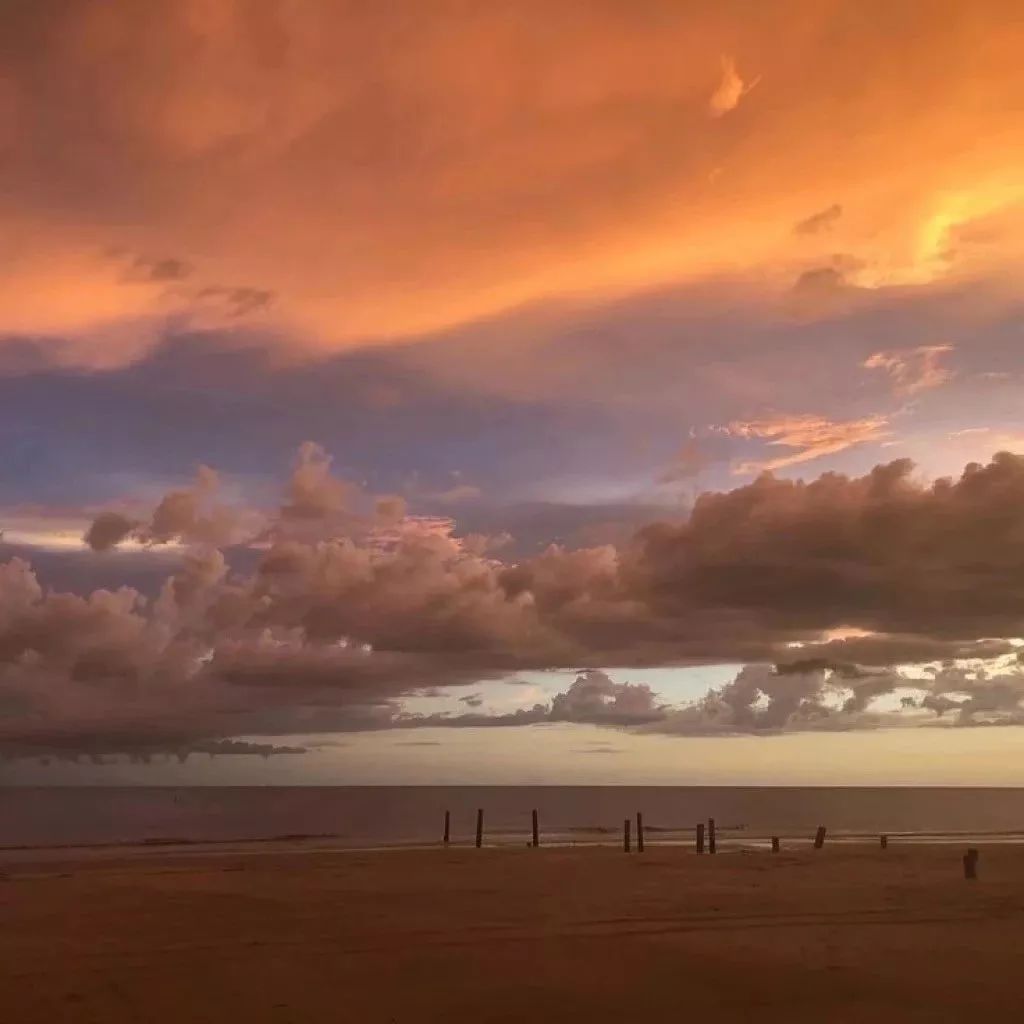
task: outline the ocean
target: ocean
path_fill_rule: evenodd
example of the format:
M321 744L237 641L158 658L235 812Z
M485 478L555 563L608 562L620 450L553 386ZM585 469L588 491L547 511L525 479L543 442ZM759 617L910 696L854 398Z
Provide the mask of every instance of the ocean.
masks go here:
M440 844L445 812L450 812L452 844L472 844L478 808L484 811L484 844L522 845L530 840L531 811L538 811L542 844L620 844L624 819L643 813L647 843L692 843L695 823L715 817L720 850L764 846L774 834L789 844L809 842L819 824L827 827L830 841L856 841L888 834L894 842L960 840L1024 842L1024 788L984 788L538 787L423 787L266 787L201 788L99 787L50 788L14 787L0 789L0 848L236 843L274 840L349 848Z

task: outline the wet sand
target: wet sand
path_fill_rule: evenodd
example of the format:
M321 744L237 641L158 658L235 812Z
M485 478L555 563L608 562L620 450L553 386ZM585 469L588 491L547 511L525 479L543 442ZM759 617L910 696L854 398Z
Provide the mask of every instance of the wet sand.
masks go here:
M404 850L365 852L237 851L183 854L173 850L83 858L6 854L0 868L0 1019L18 1024L220 1022L348 1022L416 1024L439 1021L616 1021L686 1019L700 1012L727 1021L969 1021L987 1013L1008 1014L1018 1006L1024 923L1024 847L981 846L980 879L963 880L959 847L889 847L837 847L774 855L754 852L699 857L679 848L649 848L642 856L609 849Z

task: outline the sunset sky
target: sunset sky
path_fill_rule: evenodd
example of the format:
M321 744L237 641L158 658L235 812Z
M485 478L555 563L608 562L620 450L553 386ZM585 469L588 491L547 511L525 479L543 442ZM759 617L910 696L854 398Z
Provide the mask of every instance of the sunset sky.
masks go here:
M1024 784L1024 7L1013 0L691 0L400 0L391 4L335 0L0 0L0 782Z

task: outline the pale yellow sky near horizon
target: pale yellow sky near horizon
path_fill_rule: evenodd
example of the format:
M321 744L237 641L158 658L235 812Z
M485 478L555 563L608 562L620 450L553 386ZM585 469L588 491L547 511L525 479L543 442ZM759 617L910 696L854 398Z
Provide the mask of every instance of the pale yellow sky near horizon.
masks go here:
M1024 786L1024 727L880 729L875 731L803 733L760 737L681 737L633 734L581 725L553 724L532 728L425 729L414 732L370 733L318 738L331 746L316 747L317 737L255 738L268 742L308 742L312 747L306 755L220 756L212 773L207 755L194 755L182 765L173 757L146 765L124 765L0 763L0 785L453 785L910 786Z

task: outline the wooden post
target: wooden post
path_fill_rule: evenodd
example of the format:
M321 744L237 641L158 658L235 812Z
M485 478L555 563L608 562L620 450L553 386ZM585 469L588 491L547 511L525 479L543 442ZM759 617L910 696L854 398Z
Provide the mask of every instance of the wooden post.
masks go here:
M819 826L817 829L813 845L815 849L821 849L824 844L826 833L826 826Z
M476 829L475 844L476 848L481 848L483 839L483 828L484 812L482 808L477 811Z
M887 849L888 841L888 837L885 833L880 836L880 849Z
M642 813L637 811L636 818L637 849L639 853L644 853L644 834Z
M969 848L963 857L964 878L969 880L973 880L977 878L977 872L978 850L974 848Z
M449 845L450 839L450 811L446 810L444 816L444 821L443 842L445 846Z
M535 848L539 847L540 843L539 838L539 829L538 812L535 808L532 812L532 846Z
M697 854L702 855L705 850L705 826L703 822L697 824L695 842Z
M709 854L716 854L716 837L715 818L708 818L708 850Z
M624 852L630 853L631 849L631 824L630 819L624 819L623 844Z
M780 852L780 841L778 837L774 836L771 839L771 847L772 853L776 853Z

